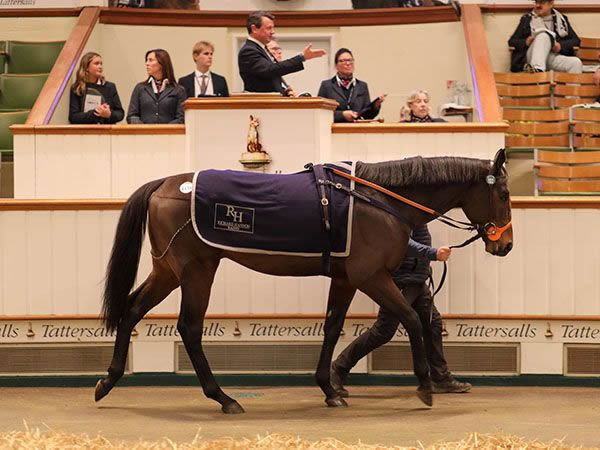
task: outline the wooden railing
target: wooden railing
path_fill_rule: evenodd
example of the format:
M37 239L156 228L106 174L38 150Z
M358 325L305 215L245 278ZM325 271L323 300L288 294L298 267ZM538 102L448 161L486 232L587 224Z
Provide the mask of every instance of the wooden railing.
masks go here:
M100 12L100 8L94 7L83 8L79 16L79 20L73 29L49 75L49 76L38 97L27 120L26 124L48 124L65 89L71 76L77 65L80 56L94 27L97 22Z
M459 21L453 8L449 6L438 6L436 7L406 8L396 8L349 10L297 11L276 11L276 27L328 27L405 24L433 23ZM245 29L248 11L202 11L149 9L139 10L118 8L103 8L99 22L109 24L169 26L220 27L241 27Z
M488 46L480 6L472 4L462 5L462 20L467 50L472 77L473 87L478 111L481 122L502 122L501 111L494 78Z

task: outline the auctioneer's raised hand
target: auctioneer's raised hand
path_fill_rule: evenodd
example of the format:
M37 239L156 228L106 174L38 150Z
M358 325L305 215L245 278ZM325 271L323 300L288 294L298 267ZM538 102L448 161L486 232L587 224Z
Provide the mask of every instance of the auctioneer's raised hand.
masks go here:
M312 43L308 43L308 45L304 48L302 53L304 57L305 60L307 60L323 56L327 53L324 49L312 49Z

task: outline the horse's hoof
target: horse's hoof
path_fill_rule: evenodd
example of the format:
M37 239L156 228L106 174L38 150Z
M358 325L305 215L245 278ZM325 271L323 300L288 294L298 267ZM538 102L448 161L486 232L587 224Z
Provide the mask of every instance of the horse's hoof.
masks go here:
M338 396L336 397L326 398L326 400L325 401L328 407L348 407L348 405L346 401L342 398Z
M432 392L431 390L417 389L417 395L420 400L426 405L430 407L433 405L433 399Z
M113 386L109 386L105 383L104 379L100 379L97 383L96 385L95 392L95 401L97 402L106 396L111 390Z
M349 396L349 391L343 387L339 388L341 389L336 389L336 393L341 397L344 398L348 398Z
M232 402L222 406L222 409L223 413L228 414L238 414L245 413L245 411L241 405L238 402L234 401Z

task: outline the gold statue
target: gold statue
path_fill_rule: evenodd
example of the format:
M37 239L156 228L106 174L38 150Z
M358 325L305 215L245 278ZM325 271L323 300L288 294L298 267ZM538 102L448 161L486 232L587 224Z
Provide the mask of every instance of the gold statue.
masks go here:
M252 115L250 115L250 119L248 132L247 143L247 151L251 153L257 152L261 152L262 146L259 141L258 127L260 123L259 118Z
M250 121L248 131L246 152L242 153L240 161L245 168L252 169L260 168L270 163L271 159L267 152L263 150L263 146L259 143L259 136L258 127L260 123L258 116L249 115Z

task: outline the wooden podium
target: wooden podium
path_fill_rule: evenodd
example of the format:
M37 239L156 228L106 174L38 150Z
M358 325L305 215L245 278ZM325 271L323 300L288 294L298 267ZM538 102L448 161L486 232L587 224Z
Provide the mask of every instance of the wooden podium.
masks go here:
M333 112L337 106L336 101L320 98L290 98L260 94L234 96L227 98L200 98L188 99L185 103L186 141L186 166L193 170L208 168L263 171L268 173L293 172L301 170L306 163L330 161L332 156L331 126L333 119ZM272 162L259 168L249 169L240 162L241 155L247 151L248 135L251 115L259 119L258 134L262 149L268 153Z

